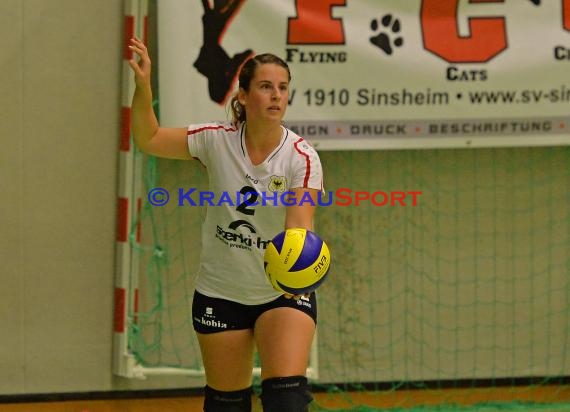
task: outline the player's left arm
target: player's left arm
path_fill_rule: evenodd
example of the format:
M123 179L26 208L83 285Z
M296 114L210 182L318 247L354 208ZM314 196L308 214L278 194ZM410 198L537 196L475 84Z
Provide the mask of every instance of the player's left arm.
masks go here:
M313 231L313 220L318 200L319 190L306 188L295 188L291 190L292 194L290 203L292 204L286 208L285 229L294 228L302 228Z

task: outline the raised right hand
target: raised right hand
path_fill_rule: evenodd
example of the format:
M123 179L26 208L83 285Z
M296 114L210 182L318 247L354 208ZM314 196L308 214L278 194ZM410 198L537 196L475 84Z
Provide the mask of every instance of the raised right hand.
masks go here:
M130 40L129 48L138 55L139 59L138 63L135 59L129 60L129 64L133 70L135 75L135 82L137 86L150 86L151 78L151 60L147 48L143 42L143 41L135 37Z

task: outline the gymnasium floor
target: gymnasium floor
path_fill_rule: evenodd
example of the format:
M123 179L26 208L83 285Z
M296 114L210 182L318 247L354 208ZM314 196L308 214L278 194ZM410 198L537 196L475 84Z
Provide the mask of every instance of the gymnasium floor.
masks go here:
M401 391L383 393L347 392L334 394L322 393L314 393L315 404L311 411L344 411L369 412L393 409L400 412L564 412L570 412L570 387L546 386L545 387L508 389L492 389L494 402L485 402L489 397L490 389L460 389ZM20 403L0 404L0 412L198 412L202 411L202 398L198 396L187 396L189 397L101 400L79 400L60 402ZM254 403L254 412L262 412L256 397ZM449 404L455 404L457 407L441 407L443 398ZM536 403L541 399L549 399L552 404ZM374 409L369 407L354 408L358 405L374 405Z

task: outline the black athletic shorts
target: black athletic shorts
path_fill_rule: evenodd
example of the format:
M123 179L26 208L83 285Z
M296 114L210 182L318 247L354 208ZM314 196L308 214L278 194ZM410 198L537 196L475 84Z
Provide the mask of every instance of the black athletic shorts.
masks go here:
M313 293L307 298L303 297L298 300L285 298L283 295L272 301L264 304L256 305L246 305L223 299L209 297L195 291L193 299L192 309L193 325L196 332L205 334L233 330L253 329L257 318L263 313L274 308L285 307L289 307L297 309L307 314L313 319L316 325L317 317L317 305L315 293Z

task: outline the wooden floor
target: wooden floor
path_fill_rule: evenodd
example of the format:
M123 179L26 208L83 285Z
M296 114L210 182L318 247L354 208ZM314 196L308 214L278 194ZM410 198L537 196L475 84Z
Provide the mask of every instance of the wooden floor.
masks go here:
M492 399L494 403L502 401L519 401L510 409L502 405L496 409L488 405L481 410L487 412L497 411L538 412L570 412L570 387L546 386L531 388L485 389L456 389L401 391L372 393L368 392L346 392L335 394L315 393L314 410L346 410L358 406L366 406L385 409L390 408L409 408L420 405L426 407L425 411L429 412L428 405L440 405L444 403L462 405L472 405ZM100 400L89 400L57 402L0 404L0 412L198 412L202 411L202 397L178 397L174 398ZM540 405L522 408L520 402L545 402L552 402L549 406ZM254 411L261 411L258 400L254 399ZM478 409L470 409L470 412L474 412Z

